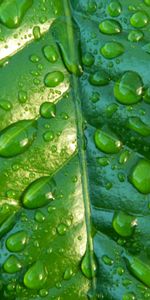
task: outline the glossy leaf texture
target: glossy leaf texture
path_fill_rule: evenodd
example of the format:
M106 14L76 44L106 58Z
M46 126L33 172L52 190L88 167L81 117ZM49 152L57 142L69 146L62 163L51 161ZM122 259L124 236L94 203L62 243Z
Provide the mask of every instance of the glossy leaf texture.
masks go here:
M1 242L0 265L0 299L24 300L41 299L52 300L96 299L117 300L139 300L150 299L150 189L150 100L149 61L150 0L119 1L115 0L44 0L34 1L2 0L0 4L0 167L0 232Z

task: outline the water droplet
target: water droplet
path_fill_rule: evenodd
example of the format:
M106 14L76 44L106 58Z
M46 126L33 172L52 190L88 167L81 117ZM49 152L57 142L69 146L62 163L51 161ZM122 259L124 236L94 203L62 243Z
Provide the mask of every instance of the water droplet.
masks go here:
M146 160L142 159L141 159L134 168L132 174L130 178L131 182L138 191L144 194L146 194L150 193L150 162Z
M140 101L142 97L143 87L143 85L141 77L135 72L131 71L128 71L124 73L120 80L119 80L115 83L114 90L114 95L119 102L127 105L134 104Z
M125 271L124 268L120 267L118 267L117 270L118 275L122 276L123 275Z
M84 54L82 58L82 62L85 66L89 67L89 66L93 65L94 61L95 61L94 56L90 53L88 52Z
M49 62L54 63L58 60L58 54L54 46L52 45L48 46L45 46L43 49L44 55Z
M97 71L89 76L89 80L90 84L91 84L95 86L103 86L108 84L110 79L109 78L108 74L105 71L101 70L102 71Z
M98 102L100 99L100 94L97 92L93 92L93 93L90 98L90 100L94 103Z
M102 166L104 167L108 165L109 165L109 161L108 157L101 157L98 159L98 163Z
M128 120L127 127L142 135L143 136L149 136L150 134L150 127L146 124L138 117L130 117Z
M87 250L86 253L83 258L81 264L81 269L84 275L89 279L93 278L96 274L97 267L95 258L94 257L93 253L90 254L90 251Z
M118 211L120 212L116 212L114 215L112 224L114 229L120 236L125 237L131 236L133 233L134 227L136 224L136 222L135 217L131 216L127 214L122 211Z
M41 38L41 34L40 27L38 26L34 26L33 29L33 35L35 40L39 40Z
M40 223L43 223L45 220L45 215L41 212L40 211L36 211L35 214L35 220Z
M112 59L121 55L124 53L124 48L122 44L117 42L107 42L100 50L101 54L106 58L108 59Z
M126 150L122 152L119 158L119 163L122 164L126 163L130 155L130 152L127 150Z
M10 157L15 156L22 153L28 149L29 147L33 142L35 138L37 129L36 126L36 121L34 120L22 120L12 124L0 132L0 156L5 157Z
M58 71L56 71L48 73L45 77L44 82L47 87L55 87L59 85L60 83L64 81L64 74L62 72Z
M41 297L46 297L48 294L48 290L44 289L41 289L39 293Z
M48 102L44 102L40 107L40 113L42 117L47 119L54 118L56 115L56 105L53 103Z
M11 102L10 102L7 100L5 100L1 99L0 102L0 108L5 109L3 110L7 111L11 110L12 106Z
M114 262L113 259L112 259L106 255L104 255L103 254L102 259L105 264L110 266L113 265Z
M13 214L7 217L9 218L5 219L4 218L4 222L3 220L2 223L0 227L0 237L1 237L7 233L12 229L16 222L16 215L15 213L11 213Z
M122 9L121 4L117 1L111 1L109 5L108 6L108 12L110 16L115 17L119 16L121 13Z
M146 26L148 22L148 15L143 11L139 11L135 13L131 16L130 21L131 25L134 27L138 28L142 28Z
M114 134L110 134L99 129L98 128L95 132L94 138L95 142L97 148L102 151L109 154L118 153L120 150L122 146L122 143L117 138Z
M103 21L99 24L99 28L101 33L111 35L120 33L122 30L122 28L119 22L114 20L108 19L107 19Z
M68 280L72 277L73 273L73 271L71 267L68 267L65 271L64 275L64 279L67 280Z
M64 235L65 234L67 230L67 226L64 224L59 224L57 228L57 230L60 235Z
M144 35L143 32L142 32L138 30L134 30L130 31L130 33L128 35L128 40L132 42L137 42L143 39Z
M31 0L24 0L20 1L3 1L0 5L0 22L4 24L6 27L11 28L17 28L20 24L26 12L30 7L31 6L33 1Z
M9 251L15 252L19 252L24 249L25 246L27 242L27 233L24 231L21 231L17 232L8 237L8 239L6 241L6 245Z
M52 141L54 138L54 133L51 131L46 131L43 135L44 140L47 142Z
M47 271L46 267L41 261L37 261L37 262L33 264L25 274L24 277L24 283L27 288L32 289L39 289L43 287L47 279L48 272Z
M150 6L150 0L144 0L144 3L149 6Z
M146 285L149 287L150 287L150 268L149 264L144 263L144 262L137 257L135 256L131 256L125 253L123 257L124 257L127 264L127 266L133 275Z
M20 262L16 256L12 255L10 256L9 256L7 260L5 262L3 266L4 270L8 273L12 274L18 272L22 267L21 263Z
M36 55L34 54L30 56L30 61L34 63L40 62L39 61L39 57Z
M88 4L87 11L88 13L93 14L95 11L96 13L97 7L97 5L95 1L91 0L90 0Z
M25 103L27 100L27 92L22 90L21 89L18 93L18 99L20 103Z
M24 192L22 197L22 201L24 206L30 209L39 208L47 204L52 200L54 199L55 185L55 181L48 176L46 176L38 179L31 183Z
M136 300L136 299L135 295L131 292L124 294L122 300Z

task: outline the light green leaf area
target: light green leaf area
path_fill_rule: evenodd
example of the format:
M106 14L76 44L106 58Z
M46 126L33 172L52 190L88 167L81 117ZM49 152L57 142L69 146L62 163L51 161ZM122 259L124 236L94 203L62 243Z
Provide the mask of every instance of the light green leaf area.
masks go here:
M131 1L65 0L30 0L1 0L0 5L0 186L0 267L0 299L25 300L39 299L54 300L94 300L98 299L111 300L139 300L150 299L150 142L150 79L149 75L150 63L148 47L150 40L150 1L135 0Z

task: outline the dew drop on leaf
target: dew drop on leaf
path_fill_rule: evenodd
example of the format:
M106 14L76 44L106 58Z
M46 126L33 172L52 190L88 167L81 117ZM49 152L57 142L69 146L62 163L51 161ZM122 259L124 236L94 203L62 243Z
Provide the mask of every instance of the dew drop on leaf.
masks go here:
M58 54L54 46L52 45L48 46L46 46L43 48L43 52L45 57L49 62L54 63L58 60Z
M116 136L103 131L99 129L98 128L95 132L94 139L96 147L100 150L106 153L111 153L109 154L117 153L119 152L122 146L122 144L120 140L118 140Z
M44 102L40 107L40 113L42 117L47 119L54 118L56 115L56 105L53 103L48 102Z
M18 272L22 267L22 265L16 256L12 255L10 256L9 256L7 260L5 262L3 266L4 270L8 273L12 274Z
M122 28L119 22L115 20L109 19L107 19L103 21L99 24L99 29L101 33L111 35L120 33L122 30Z
M142 28L146 26L149 20L148 19L148 15L143 11L139 11L137 12L131 16L130 21L131 25L134 27L138 28Z
M134 168L130 177L130 180L134 187L140 192L144 194L149 194L150 192L150 162L146 160L142 159L141 158Z
M58 71L56 71L48 73L45 77L44 82L47 87L55 87L59 85L60 83L64 81L64 74L62 72Z
M101 54L107 59L112 59L117 57L123 54L124 52L124 48L122 44L117 42L107 42L100 50Z
M114 215L112 224L114 229L120 236L125 237L131 236L133 234L134 228L136 224L136 220L135 217L131 216L127 214L122 211L118 211L120 212L116 212Z
M20 231L18 232L17 232L8 237L8 239L6 241L6 245L8 250L12 252L19 252L24 249L25 246L27 242L28 237L26 232L24 231Z
M24 283L27 288L32 289L41 289L44 285L47 279L47 278L48 273L45 265L40 261L38 261L32 265L25 274L24 277Z

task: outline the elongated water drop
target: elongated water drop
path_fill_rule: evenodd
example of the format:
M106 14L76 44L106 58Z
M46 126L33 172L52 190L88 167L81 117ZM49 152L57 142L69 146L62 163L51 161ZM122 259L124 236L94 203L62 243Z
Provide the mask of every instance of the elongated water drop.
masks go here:
M120 211L115 213L113 218L113 222L112 222L114 230L121 236L123 237L127 237L132 235L134 228L134 227L136 224L136 222L135 217L131 216L127 214L122 211Z
M6 245L9 251L15 252L19 252L24 249L25 246L27 242L27 233L24 231L21 231L17 232L8 237L8 239L6 241Z
M127 127L142 135L143 136L149 136L150 134L150 126L149 126L142 121L139 117L133 117L129 118L127 125Z
M48 73L45 77L44 82L47 87L55 87L59 85L60 83L64 81L64 74L62 72L58 71L56 71Z
M130 256L125 254L124 256L127 263L127 265L132 274L135 276L142 282L147 286L150 288L150 266L147 264L146 264L138 258L134 256Z
M4 24L6 27L11 28L15 28L19 26L26 12L32 4L34 2L31 0L4 0L0 5L0 22Z
M44 176L46 177L42 177L36 180L29 185L23 194L22 199L23 205L28 208L30 209L39 208L47 204L52 200L54 199L55 185L55 181L48 176Z
M9 256L7 260L5 262L3 266L4 270L8 273L12 274L18 272L22 267L22 265L16 256L12 255L10 256Z
M38 26L34 26L33 29L33 35L35 40L39 40L41 38L41 34L40 27Z
M54 46L52 45L48 46L45 46L43 49L44 55L49 62L54 63L58 60L58 54Z
M143 11L139 11L135 13L135 15L134 13L130 19L130 21L131 25L137 28L142 28L146 26L148 22L148 15Z
M11 215L1 224L0 229L0 238L11 230L14 226L16 222L16 216L15 212L13 213L11 214L13 215Z
M104 35L105 34L111 35L120 33L122 30L122 28L119 22L114 20L108 19L107 19L103 21L99 24L100 33L101 31Z
M86 277L90 279L93 278L96 274L97 267L95 259L93 254L91 253L90 255L90 251L86 251L86 253L83 258L81 264L81 269L83 273Z
M141 159L134 168L132 173L130 177L130 180L135 187L138 191L144 194L146 194L150 193L150 162L146 160L142 159Z
M56 114L56 105L53 103L48 102L44 102L40 107L40 112L41 116L47 119L54 118Z
M37 262L33 264L33 265L25 274L24 279L24 283L27 288L32 289L41 289L44 285L47 279L48 272L47 271L46 267L41 261L37 261Z
M108 59L111 59L119 56L124 53L124 48L122 44L117 42L109 42L107 43L102 47L100 51L103 56Z
M97 148L104 152L109 154L118 153L120 150L122 146L122 145L121 141L116 138L118 137L113 134L110 134L99 129L98 129L95 131L94 140Z
M143 87L143 83L141 78L138 74L138 73L132 71L128 71L124 73L120 80L117 81L114 87L114 95L119 102L127 105L134 104L140 101L142 97Z
M6 157L10 157L15 156L22 153L28 149L29 147L33 142L35 138L37 129L35 120L23 120L12 124L3 130L0 134L0 156Z
M1 108L6 111L7 111L11 110L12 106L11 102L10 102L7 100L1 99L0 102L0 108Z

